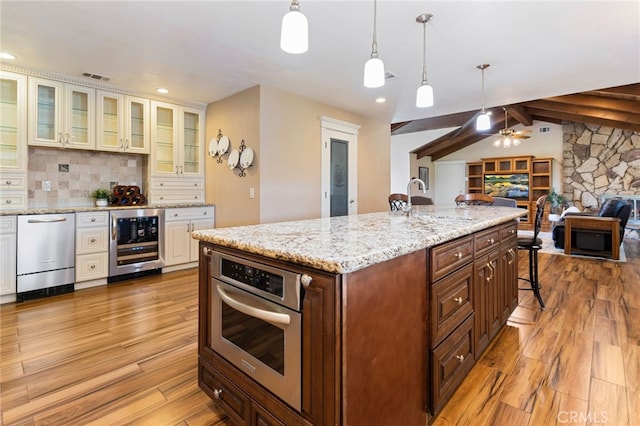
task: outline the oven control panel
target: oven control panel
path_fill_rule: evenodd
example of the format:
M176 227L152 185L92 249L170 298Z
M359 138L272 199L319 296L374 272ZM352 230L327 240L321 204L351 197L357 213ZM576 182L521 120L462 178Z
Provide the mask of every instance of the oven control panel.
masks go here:
M258 268L223 258L221 258L221 275L268 293L281 297L283 296L284 280L283 276L262 270Z

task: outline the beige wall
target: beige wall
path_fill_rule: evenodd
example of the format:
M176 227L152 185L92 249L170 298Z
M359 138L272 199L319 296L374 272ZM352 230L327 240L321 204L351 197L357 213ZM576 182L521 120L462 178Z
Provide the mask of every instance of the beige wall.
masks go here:
M390 141L389 124L328 106L279 89L263 86L257 86L207 106L206 135L208 141L217 134L218 128L231 139L233 148L237 148L241 139L245 138L246 145L254 149L256 154L253 166L247 170L247 177L241 178L233 175L226 165L226 155L224 166L217 163L209 157L206 163L206 202L216 204L216 227L222 227L321 217L321 123L319 117L325 116L361 125L358 136L358 213L388 210L386 197L389 191L389 169ZM255 199L249 199L249 191L251 187L255 188Z
M216 203L216 227L224 227L259 223L260 219L259 209L260 191L258 190L260 181L259 172L262 161L260 142L260 115L259 111L260 95L260 88L256 86L207 106L206 123L206 133L207 153L209 141L217 136L219 128L231 141L230 149L238 149L243 138L246 146L252 148L255 152L255 159L253 165L245 171L246 177L238 177L239 169L231 171L227 164L229 154L227 153L222 164L217 163L211 156L207 155L205 166L205 198L207 203ZM251 187L255 188L255 199L249 199L249 192Z

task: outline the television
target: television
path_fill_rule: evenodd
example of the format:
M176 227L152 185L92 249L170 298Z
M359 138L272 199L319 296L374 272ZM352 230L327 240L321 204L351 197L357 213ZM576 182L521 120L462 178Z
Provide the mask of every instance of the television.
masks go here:
M529 200L529 174L523 173L525 174L484 174L484 193L492 196L509 198L517 200Z

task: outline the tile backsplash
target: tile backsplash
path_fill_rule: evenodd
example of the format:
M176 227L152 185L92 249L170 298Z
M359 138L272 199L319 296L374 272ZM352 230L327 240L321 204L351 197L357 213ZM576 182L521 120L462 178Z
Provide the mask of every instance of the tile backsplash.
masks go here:
M64 149L30 147L28 157L28 208L57 207L80 207L93 205L94 201L90 194L96 189L101 188L110 189L114 184L125 185L137 185L142 188L144 173L143 169L146 162L143 155ZM47 185L50 181L50 191L44 190Z

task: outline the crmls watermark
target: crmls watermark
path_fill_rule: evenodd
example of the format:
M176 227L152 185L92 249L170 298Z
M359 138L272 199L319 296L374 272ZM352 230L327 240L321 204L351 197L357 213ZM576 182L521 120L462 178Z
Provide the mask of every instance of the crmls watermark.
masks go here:
M602 424L606 424L608 421L607 412L605 411L596 412L564 411L560 411L557 416L558 423L577 423Z

